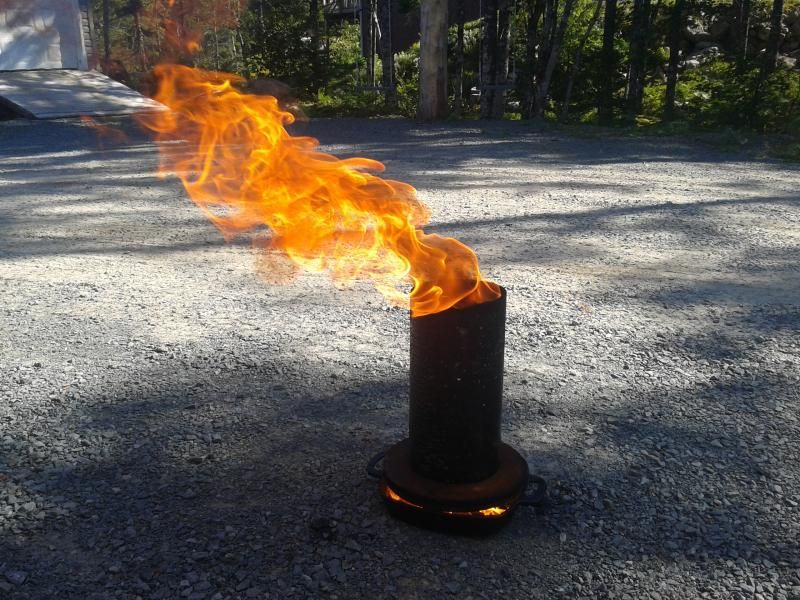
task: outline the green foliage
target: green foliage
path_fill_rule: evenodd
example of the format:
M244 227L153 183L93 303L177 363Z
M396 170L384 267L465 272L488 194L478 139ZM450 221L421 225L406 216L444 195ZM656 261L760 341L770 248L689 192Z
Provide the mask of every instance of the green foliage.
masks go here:
M360 91L361 81L367 63L361 54L359 41L360 29L358 24L344 22L331 34L328 47L329 61L326 74L327 82L324 88L308 102L305 108L308 115L329 117L352 116L367 117L382 114L385 110L383 97L371 91Z
M628 49L628 42L620 31L614 41L614 50L619 68L615 73L603 73L601 58L603 31L603 18L602 13L590 32L581 55L579 68L575 71L572 95L570 99L570 120L580 122L597 122L596 106L601 84L609 77L615 81L616 99L619 103L624 95L626 68L625 59ZM575 54L591 20L595 2L591 0L580 0L566 33L558 65L554 73L550 92L552 103L558 106L559 112L563 110L567 80L574 68Z
M308 115L314 117L340 117L345 116L368 117L386 113L382 96L371 92L359 92L351 90L339 90L334 93L330 93L321 90L313 100L305 104L303 108Z
M387 113L382 93L367 89L373 82L365 82L366 62L360 51L360 25L350 22L324 21L315 41L308 0L197 0L175 3L166 0L110 0L112 57L121 79L135 82L159 60L170 56L165 17L174 18L179 6L193 7L179 16L182 30L199 35L200 51L188 60L198 67L241 73L250 79L273 78L287 83L313 114L335 115L352 114L365 116ZM714 38L721 51L692 68L682 65L677 84L675 121L663 125L666 65L669 59L669 24L675 0L651 0L652 14L643 105L637 123L647 129L660 131L737 128L800 136L800 72L781 66L764 81L760 81L759 52L763 51L773 0L752 0L749 53L744 65L734 65L730 33ZM577 123L596 123L599 88L606 80L613 80L616 115L621 115L625 95L632 21L632 2L618 1L617 29L614 44L618 67L614 73L604 73L602 60L603 12L581 46L595 10L597 0L576 0L553 76L545 116L563 119L568 81L573 80L567 119ZM508 95L507 118L518 118L524 85L534 77L524 68L529 2L516 2L512 19L510 75L515 87ZM481 22L465 23L462 91L462 116L475 116L478 97L471 92L480 87ZM418 102L419 44L396 55L397 110L401 115L415 116ZM687 3L692 31L709 30L712 23L733 22L730 0L693 0ZM455 95L456 25L449 27L448 49L451 102ZM682 59L702 48L685 35L682 44ZM396 0L402 13L419 10L419 0ZM95 18L102 49L102 2L94 2ZM786 14L800 10L800 0L785 0ZM789 156L797 149L790 144L784 144ZM376 74L380 74L380 61L376 61Z
M732 62L723 58L718 58L691 70L686 71L678 81L676 103L681 115L688 121L701 128L712 128L726 126L749 126L762 132L800 133L800 72L779 68L756 90L758 82L758 70L753 68L740 73Z
M755 125L764 131L786 133L800 136L800 72L782 67L776 70L767 80L762 88L755 112Z
M243 37L245 41L244 62L244 73L246 77L252 78L268 76L288 84L300 95L306 94L313 86L311 65L313 58L313 50L308 32L308 3L296 3L292 0L256 0L252 4L251 9L243 14L241 21Z
M643 106L642 111L645 116L656 119L660 119L663 114L665 101L666 83L658 82L653 84L645 86L643 97Z
M327 73L328 83L307 107L307 112L312 115L323 116L373 116L387 113L383 94L370 90L362 90L365 83L363 79L366 68L366 60L361 54L359 40L360 28L357 24L345 23L336 31L332 33L329 48L330 60ZM410 117L415 116L418 97L418 75L419 45L415 44L409 50L397 54L395 58L397 98L398 103L397 112ZM380 72L381 66L380 61L376 61L375 72Z
M419 52L419 43L415 43L405 52L398 53L395 63L396 67L396 80L398 109L400 113L406 116L412 117L416 115L419 96L418 78Z
M581 114L579 120L580 124L597 124L599 119L598 111L597 108L594 108Z
M361 54L359 41L360 33L360 28L358 24L350 23L343 23L338 29L332 32L328 47L329 59L325 90L327 94L352 93L361 82L359 75L366 69L366 61Z
M783 144L780 144L770 150L769 155L778 158L795 162L800 162L800 143L787 143Z
M420 4L421 0L399 0L398 4L398 8L400 13L407 13L411 12L420 8Z
M479 88L479 75L478 70L480 61L479 56L481 44L481 32L479 20L464 23L464 57L462 87L462 115L469 114L478 108L476 100L472 95L472 90ZM450 26L448 33L448 71L452 74L451 97L455 96L456 49L457 45L457 26ZM419 45L415 44L410 51L414 52L417 58L419 55ZM455 103L451 102L452 109Z

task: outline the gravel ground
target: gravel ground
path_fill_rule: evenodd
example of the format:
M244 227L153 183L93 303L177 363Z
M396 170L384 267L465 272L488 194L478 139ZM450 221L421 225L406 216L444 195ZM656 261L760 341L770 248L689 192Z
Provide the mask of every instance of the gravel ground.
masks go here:
M339 291L325 277L305 275L284 286L267 284L257 276L247 243L226 245L188 200L177 180L155 177L156 151L140 133L113 147L78 122L0 122L0 598L440 598L800 598L800 205L798 168L673 141L583 138L513 123L423 126L403 120L340 120L302 125L341 155L363 154L386 162L388 176L413 183L433 211L432 231L457 236L476 248L486 273L509 289L504 435L551 484L551 505L537 512L523 507L500 534L484 539L454 537L415 528L389 518L364 468L369 456L405 436L407 415L408 317L364 284Z

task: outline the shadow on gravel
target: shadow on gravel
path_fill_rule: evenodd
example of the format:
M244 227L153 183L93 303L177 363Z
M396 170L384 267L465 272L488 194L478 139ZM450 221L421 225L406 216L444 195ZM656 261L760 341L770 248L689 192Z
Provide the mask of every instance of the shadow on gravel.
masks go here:
M450 537L412 528L389 519L364 468L368 458L406 434L406 376L385 366L368 372L354 365L334 364L279 345L253 359L193 349L100 380L90 394L43 417L49 428L48 444L30 444L18 430L13 438L0 438L7 452L5 481L19 498L0 532L0 571L25 570L29 579L15 591L19 597L103 598L117 592L161 599L222 591L230 595L317 596L330 592L346 597L410 596L442 597L443 586L425 588L439 564L442 573L459 573L461 561L479 567L482 579L471 583L466 569L460 582L473 590L501 589L512 573L527 589L553 589L573 579L575 566L601 574L612 560L627 572L624 561L654 564L654 573L666 563L701 564L736 558L774 562L799 555L797 526L775 526L782 510L762 492L778 480L785 456L782 438L792 436L797 426L782 417L779 399L796 398L796 384L775 365L757 362L759 348L777 331L791 331L799 322L796 310L762 303L797 287L778 275L763 283L758 301L756 286L726 287L711 281L690 283L639 297L644 309L689 310L733 296L738 312L719 317L734 324L722 331L709 315L697 333L671 335L660 348L654 340L637 341L652 351L707 365L691 379L644 381L648 364L643 361L614 408L602 413L535 414L535 400L515 401L508 412L533 441L538 427L557 421L567 429L580 419L593 424L591 439L563 437L544 451L530 441L518 448L551 482L554 504L541 515L524 508L497 537L481 540ZM789 196L596 210L446 224L430 229L442 233L556 222L560 237L604 226L602 220L634 214L668 213L699 220L698 209L764 203L796 204L798 199ZM94 251L96 238L32 239L3 246L4 257ZM596 161L695 160L694 155L668 154L663 145L638 143ZM535 161L552 141L538 134L527 141L499 144L501 157ZM395 130L416 151L426 140L446 146L455 129L417 130L404 121ZM102 251L166 252L194 247L193 230L187 239L154 246L128 246L113 239ZM582 149L602 142L555 142L552 161L582 161ZM548 398L544 384L517 384L508 376L507 397ZM11 196L4 191L0 211L0 240L18 214L4 208ZM796 251L770 250L772 258L791 268ZM488 135L476 128L474 158L495 150L481 145ZM741 429L727 414L744 410L753 422ZM340 122L319 125L333 134ZM559 247L546 252L560 261ZM514 261L513 249L502 260ZM558 367L568 369L569 356Z
M62 597L101 597L104 589L124 589L163 598L174 598L197 574L228 593L258 587L262 593L274 586L301 585L304 580L291 569L311 557L320 543L330 550L327 560L352 560L387 535L382 527L361 527L366 520L384 517L374 483L366 478L365 463L404 427L404 385L364 381L352 388L327 371L316 372L277 358L249 368L216 365L213 357L204 357L210 372L222 366L222 373L212 378L208 372L192 387L176 386L169 362L82 400L86 407L75 410L62 425L69 441L59 440L37 460L22 442L14 455L1 458L12 464L11 478L35 500L37 510L20 509L0 539L0 565L30 573L21 596L39 597L46 588ZM57 465L65 444L81 456L73 467L48 466L44 455L52 452ZM315 520L337 519L336 527L314 527ZM381 434L388 426L392 435Z
M0 154L6 160L0 172L0 240L16 239L0 248L4 255L15 257L104 252L154 252L183 251L209 244L203 235L209 230L199 212L196 222L178 222L169 214L178 206L190 206L177 180L170 183L176 194L167 205L145 199L138 191L165 185L156 178L157 154L146 133L128 118L109 121L128 136L125 142L108 145L92 128L71 120L0 128L5 138L11 130L25 135L11 135ZM458 148L459 161L490 157L504 163L590 165L597 161L629 164L648 160L735 163L735 157L693 145L643 141L609 144L599 140L568 138L516 124L491 124L424 127L407 120L344 120L298 124L297 131L317 132L322 139L334 140L358 153L381 158L382 153L425 161L428 154L439 162L449 154L448 145ZM715 228L713 210L769 204L797 206L800 201L796 196L764 196L753 198L726 198L677 204L669 202L568 212L533 214L438 224L425 228L431 232L485 236L501 227L526 228L545 226L548 233L564 237L623 228L638 231L684 235L709 227L718 242L730 234ZM427 185L432 189L497 186L522 188L561 187L569 182L514 181L507 178L487 182L485 171L461 168L456 160L448 164L449 173L435 173ZM112 233L115 226L126 227L133 223L149 232L152 243L128 243ZM608 188L623 194L640 194L639 185L620 181L612 185L576 179L572 184L585 188ZM181 229L184 240L163 244L164 231L151 222L162 214L172 230ZM545 252L532 257L522 248L510 248L504 253L507 261L548 260ZM118 205L107 212L108 222L95 222L104 201ZM48 235L47 227L70 227L69 235ZM403 166L404 178L414 183L413 167ZM22 238L18 231L29 227L34 234ZM364 144L371 130L380 139ZM651 217L645 220L627 221L630 217Z
M606 225L603 221L620 217L641 215L654 213L662 215L661 219L647 222L644 226L655 231L662 231L667 227L685 229L684 223L677 225L671 220L676 217L684 217L695 219L706 217L712 219L713 215L703 215L704 209L731 206L769 205L774 204L799 207L800 197L791 195L787 196L724 199L690 202L678 204L671 202L640 206L628 206L558 213L551 212L518 216L513 216L446 223L439 223L426 227L426 231L447 234L452 231L468 231L473 228L479 230L500 226L523 226L529 223L542 222L555 222L562 223L556 233L567 234L575 230L621 228L626 226L617 222ZM697 228L699 223L688 224Z
M485 540L452 538L418 530L388 519L364 468L368 458L406 433L406 383L335 376L329 368L289 363L277 357L249 367L215 364L213 356L201 357L210 369L192 387L175 386L172 361L113 385L70 415L63 426L84 454L75 466L19 468L11 474L48 512L32 529L24 513L0 541L0 553L7 568L33 569L26 588L34 598L44 590L57 590L64 597L101 597L105 590L127 590L165 599L206 580L212 590L334 591L347 582L336 572L314 580L314 563L375 565L374 577L386 577L387 544L413 553L417 563L400 565L407 572L425 577L425 565L449 552L472 561L489 552L502 552L505 561L531 561L531 577L549 580L561 578L560 556L581 557L585 569L606 559L640 561L655 556L667 561L767 556L796 551L775 529L766 529L755 515L771 510L758 502L765 466L737 442L737 433L720 425L712 433L719 446L709 446L709 432L658 419L642 420L623 412L600 437L630 461L627 471L606 470L586 458L584 448L565 444L560 450L530 456L535 463L549 465L554 504L541 517L525 508L499 536ZM724 387L666 391L680 404L682 395L728 395ZM770 390L757 378L747 379L755 398ZM662 399L630 396L627 402L644 405L656 404ZM578 473L568 469L577 462L586 464ZM50 516L56 507L63 516Z
M744 560L758 564L798 564L798 529L789 516L792 507L776 499L770 488L783 480L781 464L791 456L787 442L795 436L796 423L782 419L783 408L770 400L778 390L784 395L793 385L789 379L765 373L755 373L743 376L733 374L721 381L678 388L665 386L650 394L632 390L626 395L624 408L605 412L600 420L598 413L571 415L594 425L588 442L574 441L556 452L530 456L549 480L556 501L546 515L547 530L563 533L560 554L569 557L579 556L590 571L605 560L645 562L655 557L665 562L709 564L722 560ZM737 429L728 415L743 410L757 423L755 431ZM604 463L608 453L623 459L625 468L609 469ZM706 405L701 415L681 414L680 405L690 406ZM543 415L539 421L550 425L555 419Z
M402 119L321 119L292 126L292 133L316 137L324 144L352 145L354 149L348 148L348 155L361 155L383 161L401 160L425 163L433 156L449 155L453 157L451 168L458 168L461 163L483 159L510 164L516 162L556 166L632 164L652 162L693 162L717 164L722 163L751 162L750 158L697 144L666 138L613 138L606 132L596 137L579 137L548 127L535 127L525 123L497 122L456 123L445 125L422 124ZM771 164L779 165L781 169L800 170L799 166L775 161L761 161L767 170Z

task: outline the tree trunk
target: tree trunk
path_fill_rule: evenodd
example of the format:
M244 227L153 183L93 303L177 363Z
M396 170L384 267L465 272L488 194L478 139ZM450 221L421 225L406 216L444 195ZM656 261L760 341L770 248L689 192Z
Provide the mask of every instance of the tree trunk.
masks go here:
M680 49L684 19L684 11L687 0L676 0L670 19L669 30L669 50L670 48L665 98L664 114L663 117L665 121L670 121L674 119L675 113L675 104L676 88L678 76L678 67L680 55Z
M419 85L420 95L418 113L419 118L423 120L430 120L446 118L447 112L447 0L422 0L421 13L420 66Z
M461 116L463 109L463 83L464 61L464 21L465 17L464 6L464 0L457 0L457 34L455 64L455 71L454 109L457 116Z
M110 0L103 0L102 10L103 22L103 32L104 54L104 59L106 63L110 60L111 53L110 42ZM108 68L107 64L106 68Z
M508 85L509 65L510 32L511 10L511 4L510 0L499 1L497 43L495 50L495 54L493 79L495 87L491 114L491 118L503 119L505 110L506 90Z
M311 54L312 78L311 85L312 91L316 94L319 90L321 86L321 71L320 48L320 11L319 0L310 0L309 5L309 24L311 43Z
M218 72L220 69L220 51L219 46L218 27L215 21L214 22L212 31L214 43L214 48L215 68Z
M539 119L544 116L547 100L549 96L549 88L552 75L559 58L560 50L571 14L574 8L576 0L566 0L561 15L558 26L553 33L551 41L548 48L546 65L540 79L536 84L535 94L532 118ZM555 10L552 18L555 19Z
M141 23L140 13L138 9L133 13L136 39L136 53L138 54L140 61L140 71L143 73L148 70L147 57L144 45L144 34Z
M628 82L627 105L626 116L628 121L633 121L641 111L645 78L645 64L649 31L649 24L650 0L634 0L633 26L631 34L630 46L630 62Z
M382 66L382 85L386 107L390 109L394 109L397 103L396 98L394 64L394 56L392 46L392 0L378 0L378 15L380 30L380 51Z
M490 119L503 117L505 106L505 88L508 79L510 32L510 0L487 0L483 24L483 44L481 110L481 118Z
M736 11L734 35L733 39L738 71L743 69L746 62L747 56L749 36L749 30L751 7L751 0L736 0L734 6Z
M482 16L481 58L480 113L481 118L487 119L492 117L492 109L494 105L495 82L494 77L496 71L497 23L498 0L485 0L483 8L484 12Z
M554 41L554 34L555 30L558 0L545 0L543 8L543 20L540 40L538 45L536 66L532 91L531 105L529 118L533 119L537 117L537 99L539 95L539 85L545 76L550 55L550 50Z
M767 79L774 71L776 67L777 57L780 38L784 0L773 0L771 16L771 28L758 77L753 92L751 101L745 117L751 127L755 124L755 120L763 86Z
M525 58L522 70L522 80L520 94L523 99L522 116L525 120L531 118L535 93L535 75L537 71L537 52L541 37L539 33L539 23L545 8L545 0L528 0L527 5L529 13L526 30Z
M765 49L764 62L762 68L764 74L762 78L766 79L775 70L776 66L781 35L784 0L773 0L770 23L770 32Z
M360 9L361 41L362 54L366 61L366 86L374 86L374 40L373 13L372 6L374 0L362 0Z
M564 102L562 107L561 120L566 121L568 117L571 95L573 89L575 77L579 69L585 46L599 18L600 12L602 8L604 0L597 0L593 14L575 53L570 69L565 88Z
M600 124L609 125L614 121L614 95L616 84L617 61L614 44L616 29L617 0L606 0L604 19L604 26L601 67L603 78L602 86L600 92L598 106L598 116Z

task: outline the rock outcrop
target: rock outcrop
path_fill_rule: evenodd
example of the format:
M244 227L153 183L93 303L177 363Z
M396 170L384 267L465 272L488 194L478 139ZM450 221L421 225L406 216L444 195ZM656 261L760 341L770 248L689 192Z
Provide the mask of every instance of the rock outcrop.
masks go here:
M725 54L732 54L736 46L737 27L733 8L727 11L718 13L706 19L691 19L684 29L686 68L695 68L717 56ZM784 15L779 51L779 63L789 68L800 69L800 7L794 7ZM756 22L751 24L748 34L747 54L753 58L764 51L770 31L768 22Z

